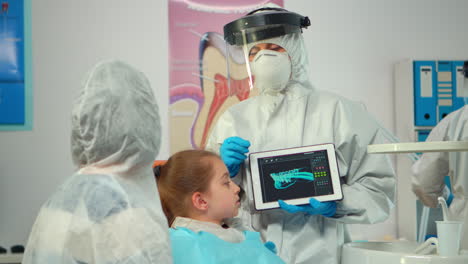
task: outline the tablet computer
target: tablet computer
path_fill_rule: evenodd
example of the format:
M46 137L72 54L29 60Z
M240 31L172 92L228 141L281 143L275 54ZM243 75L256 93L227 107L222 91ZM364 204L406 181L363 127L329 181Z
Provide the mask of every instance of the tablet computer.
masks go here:
M319 201L329 201L340 200L343 198L334 145L330 143L317 145L250 153L249 157L254 200L256 210L261 210L279 208L278 199L284 200L288 204L299 205L308 204L311 197L313 197Z

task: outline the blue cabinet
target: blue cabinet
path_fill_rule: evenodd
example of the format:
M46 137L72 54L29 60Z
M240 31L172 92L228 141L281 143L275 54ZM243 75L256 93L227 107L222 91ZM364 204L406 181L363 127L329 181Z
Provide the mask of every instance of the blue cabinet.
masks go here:
M23 0L2 0L0 3L0 124L24 124L25 120L25 86L24 53L24 4Z
M450 113L459 109L464 105L463 97L465 96L463 89L463 78L462 73L463 61L413 61L413 68L414 92L414 125L418 127L422 126L431 127L435 126L441 120Z

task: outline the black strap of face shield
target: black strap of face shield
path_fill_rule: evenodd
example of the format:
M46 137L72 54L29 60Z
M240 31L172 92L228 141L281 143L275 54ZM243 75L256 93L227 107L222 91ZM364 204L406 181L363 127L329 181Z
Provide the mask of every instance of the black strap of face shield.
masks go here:
M277 11L290 12L287 10L282 8L268 7L263 7L265 8L261 8L253 10L246 14L245 16L248 16L260 11ZM307 16L306 16L302 18L300 27L302 28L306 28L311 25L310 20Z
M298 33L302 30L298 27L287 26L283 26L281 27L269 28L255 31L255 33L246 33L245 35L245 39L246 43L250 43L260 41L266 39L282 36L287 35L285 34ZM241 41L235 44L239 45L243 43ZM241 40L240 38L237 39Z
M288 11L282 8L266 7L262 8L261 8L254 10L253 10L250 12L246 14L246 16L251 15L257 12L262 11L286 11L286 12Z
M309 18L300 15L296 13L290 12L281 8L259 8L261 9L254 10L245 16L229 23L224 26L224 37L227 42L232 45L240 45L269 38L277 37L291 33L302 32L302 28L306 28L311 25ZM272 12L264 12L257 14L255 13L263 10Z
M263 7L265 8L261 8L254 10L253 10L245 15L246 16L254 14L257 12L262 11L277 11L290 12L287 10L282 8L268 7ZM310 20L306 15L302 20L301 23L300 27L302 28L306 28L311 25Z

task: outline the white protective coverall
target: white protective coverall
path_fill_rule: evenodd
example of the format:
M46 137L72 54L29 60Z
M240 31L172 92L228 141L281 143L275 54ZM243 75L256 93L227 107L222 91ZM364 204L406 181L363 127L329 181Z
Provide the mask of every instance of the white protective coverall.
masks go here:
M71 142L73 160L79 169L74 175L66 180L42 207L32 229L22 264L55 264L95 264L172 263L168 234L168 224L161 208L156 182L152 172L152 163L159 150L161 131L157 104L149 83L144 74L122 62L116 61L99 63L89 73L73 108Z
M461 248L468 249L468 152L463 151L461 152L436 152L424 153L418 161L413 165L412 170L413 174L412 181L413 190L424 205L431 207L437 207L438 203L438 197L442 195L445 184L444 181L445 176L449 175L454 197L449 209L449 213L455 220L464 221L463 233L462 234ZM468 141L468 105L450 114L440 121L438 125L433 128L426 141Z
M221 145L227 137L238 136L251 142L250 152L287 148L334 142L338 161L340 175L345 178L346 183L342 187L344 199L337 203L336 217L313 216L302 213L291 214L279 209L258 212L254 209L252 189L247 161L246 166L235 178L246 192L239 215L247 228L261 232L265 241L271 241L276 244L279 256L287 263L339 263L342 244L351 240L345 227L345 223L371 224L386 220L394 203L395 187L394 172L388 156L379 154L367 154L367 145L382 142L383 134L374 118L359 104L333 94L314 90L308 79L308 69L307 54L301 33L294 33L275 38L263 40L262 43L274 43L284 48L291 59L291 76L284 90L278 93L265 90L260 91L260 95L241 102L224 112L215 126L207 144L207 148L218 153Z

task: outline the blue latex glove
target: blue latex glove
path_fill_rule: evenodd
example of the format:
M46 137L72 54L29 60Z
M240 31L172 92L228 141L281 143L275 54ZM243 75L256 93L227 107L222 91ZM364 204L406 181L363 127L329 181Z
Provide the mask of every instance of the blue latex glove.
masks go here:
M452 201L453 201L454 195L451 193L450 193L448 198L446 202L447 202L447 206L449 207L450 206Z
M266 241L268 242L264 243L264 246L268 249L275 254L277 254L277 252L276 245L272 242L271 241Z
M286 203L282 200L278 200L280 207L281 208L286 211L290 213L304 212L310 215L322 215L327 217L331 217L335 215L336 211L336 203L335 201L327 202L320 202L314 198L310 198L309 203L311 205L299 205L301 206L291 205Z
M443 194L442 195L445 200L446 200L447 206L448 207L449 207L454 197L453 193L451 192L449 187L446 184L443 190Z
M230 137L225 139L223 143L220 148L220 155L223 161L227 167L229 171L231 177L236 176L239 171L240 166L247 157L244 153L248 153L248 149L250 146L250 142L239 137Z

